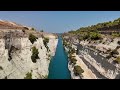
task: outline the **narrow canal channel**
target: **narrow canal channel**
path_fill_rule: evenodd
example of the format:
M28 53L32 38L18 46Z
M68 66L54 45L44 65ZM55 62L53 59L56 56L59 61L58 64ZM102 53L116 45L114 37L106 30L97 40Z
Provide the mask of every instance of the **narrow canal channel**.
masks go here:
M70 73L68 69L68 61L67 54L64 49L62 42L62 39L59 35L58 42L58 43L55 55L52 59L49 66L49 72L48 79L70 79L71 78Z

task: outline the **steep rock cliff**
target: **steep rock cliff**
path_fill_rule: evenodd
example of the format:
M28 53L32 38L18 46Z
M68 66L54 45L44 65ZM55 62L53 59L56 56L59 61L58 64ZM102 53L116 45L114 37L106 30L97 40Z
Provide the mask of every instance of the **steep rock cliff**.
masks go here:
M55 35L53 35L51 34L52 37L47 37L49 38L48 47L50 49L48 52L43 42L43 37L38 36L38 39L32 44L29 39L29 33L26 34L27 31L19 30L1 30L0 35L0 79L5 79L3 78L10 79L25 79L23 78L28 77L28 74L31 74L31 78L36 79L40 79L47 78L49 70L48 72L48 70L51 57L54 56L56 49L58 39L56 39ZM36 63L32 62L31 58L32 54L32 47L36 47L36 48L38 51L39 52L38 55L39 58L36 59ZM44 34L43 35L44 37Z

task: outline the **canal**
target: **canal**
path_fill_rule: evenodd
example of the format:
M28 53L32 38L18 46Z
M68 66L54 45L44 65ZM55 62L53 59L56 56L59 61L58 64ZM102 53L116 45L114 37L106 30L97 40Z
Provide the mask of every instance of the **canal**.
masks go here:
M62 39L59 35L58 41L58 45L57 46L55 55L52 59L49 66L49 72L48 79L70 79L71 78L70 73L68 69L68 61L67 54L64 49L62 42Z

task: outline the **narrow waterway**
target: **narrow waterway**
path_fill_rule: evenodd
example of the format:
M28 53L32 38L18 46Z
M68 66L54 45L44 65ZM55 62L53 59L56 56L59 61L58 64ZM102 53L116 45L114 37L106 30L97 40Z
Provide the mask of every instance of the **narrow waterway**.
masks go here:
M62 39L59 35L59 37L58 40L59 38L58 43L55 55L52 59L49 66L49 72L48 79L70 79L71 78L70 73L68 69L68 61L67 54L64 49L62 42Z

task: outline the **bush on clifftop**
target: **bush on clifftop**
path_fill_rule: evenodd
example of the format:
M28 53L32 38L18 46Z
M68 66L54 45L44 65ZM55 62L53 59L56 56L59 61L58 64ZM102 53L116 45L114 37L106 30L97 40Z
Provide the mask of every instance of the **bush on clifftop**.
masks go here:
M75 75L77 76L82 74L84 71L80 66L74 66L74 70L73 70Z
M37 40L35 39L39 39L37 37L32 34L29 35L29 40L30 40L32 44Z

